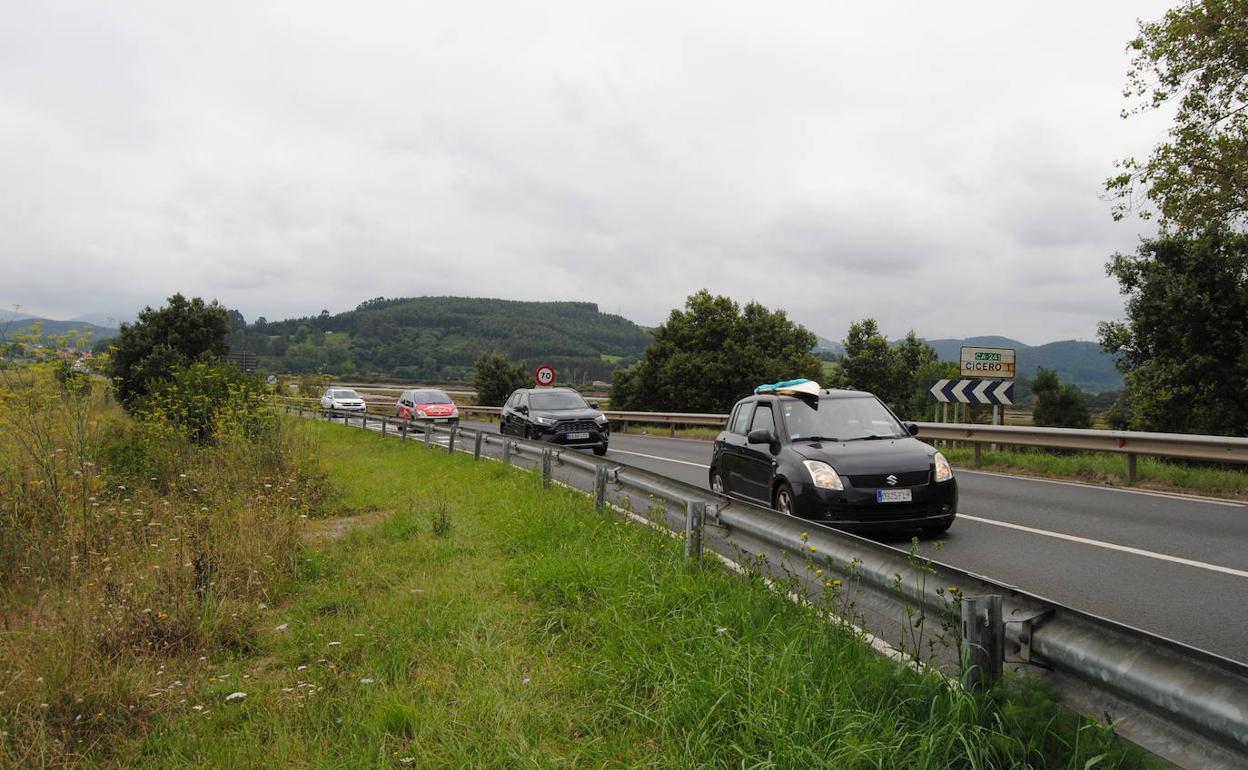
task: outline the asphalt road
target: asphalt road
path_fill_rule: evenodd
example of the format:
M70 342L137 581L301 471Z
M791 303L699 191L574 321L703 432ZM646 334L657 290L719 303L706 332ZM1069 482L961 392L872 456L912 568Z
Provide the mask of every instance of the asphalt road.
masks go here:
M960 489L960 516L937 549L935 542L923 542L924 552L933 559L1049 599L1233 659L1248 663L1248 505L1233 502L955 469ZM610 458L706 488L711 442L618 434L611 438ZM882 539L905 549L909 536ZM464 422L465 427L498 427Z

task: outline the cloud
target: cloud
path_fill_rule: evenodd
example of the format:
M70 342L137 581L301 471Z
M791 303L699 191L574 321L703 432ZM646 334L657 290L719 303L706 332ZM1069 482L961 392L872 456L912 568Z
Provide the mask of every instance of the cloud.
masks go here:
M700 288L778 307L825 336L840 338L852 320L875 316L892 336L912 328L929 337L998 333L1034 342L1094 335L1095 322L1122 307L1102 263L1147 232L1138 222L1114 225L1098 192L1114 158L1143 150L1163 134L1160 124L1117 119L1135 17L1160 17L1164 3L1050 4L1038 9L986 4L835 7L807 1L777 7L660 3L419 5L375 1L343 7L295 2L194 4L151 0L117 7L53 2L7 8L16 23L0 30L0 255L7 268L0 299L60 317L158 303L175 291L208 297L268 319L350 308L367 297L439 294L585 300L651 325Z

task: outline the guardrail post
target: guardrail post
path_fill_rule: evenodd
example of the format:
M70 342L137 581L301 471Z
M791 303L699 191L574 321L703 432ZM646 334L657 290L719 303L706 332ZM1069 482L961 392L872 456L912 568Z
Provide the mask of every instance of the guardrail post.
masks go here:
M448 454L453 454L455 450L455 444L457 429L454 427L452 427L449 434L448 443Z
M366 413L361 413L361 429L367 429L367 417Z
M685 558L701 561L702 557L703 525L705 514L706 505L705 501L691 500L687 502L685 529Z
M977 468L981 466L982 462L982 444L977 442L974 445L974 466Z
M474 460L480 460L483 438L483 434L479 429L475 434L473 456Z
M432 440L432 429L431 425L427 424L421 425L424 432L424 442L427 446L431 444Z
M1134 484L1137 479L1137 455L1131 454L1126 455L1128 482Z
M674 422L670 424L669 431L669 437L675 438L676 432L676 425Z
M504 436L503 441L502 462L506 465L510 465L511 459L511 455L512 443L509 437Z
M400 436L400 440L405 442L407 439L408 430L408 426L406 422L400 422L399 426Z
M552 475L552 451L544 448L542 456L541 471L543 487L549 487Z
M387 429L389 422L389 418L384 416L381 420L381 434L384 438L387 434Z
M1001 597L997 595L963 597L961 606L962 646L961 652L964 669L964 685L969 691L978 692L989 690L1001 678L1004 658L1004 628L1001 611Z
M607 468L605 464L600 463L596 465L595 473L594 492L595 506L596 510L601 511L605 510L605 504L607 477Z

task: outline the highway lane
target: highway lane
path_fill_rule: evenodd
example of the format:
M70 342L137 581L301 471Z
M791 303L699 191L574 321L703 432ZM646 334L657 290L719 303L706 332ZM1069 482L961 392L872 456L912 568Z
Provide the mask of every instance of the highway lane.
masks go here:
M1059 602L1248 663L1248 554L1248 506L1233 502L988 473L959 468L960 518L940 542L922 542L923 553L939 561ZM707 488L711 443L704 441L619 434L612 437L609 458ZM908 547L909 535L878 538L900 548Z

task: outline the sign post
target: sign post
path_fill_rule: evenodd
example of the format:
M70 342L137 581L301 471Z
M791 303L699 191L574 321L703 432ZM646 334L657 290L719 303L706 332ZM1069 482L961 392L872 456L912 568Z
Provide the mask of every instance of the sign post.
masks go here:
M534 378L537 385L545 387L554 384L556 377L556 372L551 366L543 364L537 368L534 374Z

